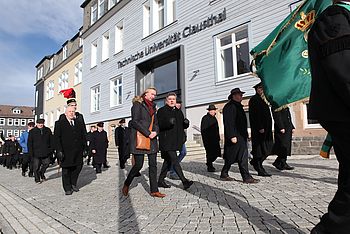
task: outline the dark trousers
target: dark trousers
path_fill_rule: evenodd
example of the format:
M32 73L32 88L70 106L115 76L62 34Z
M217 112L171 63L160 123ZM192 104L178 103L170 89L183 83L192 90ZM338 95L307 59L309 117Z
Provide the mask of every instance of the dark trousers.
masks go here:
M33 161L30 155L28 154L30 153L24 153L23 155L22 168L22 172L25 173L28 169L29 167L29 174L33 174Z
M172 165L176 173L179 177L182 182L188 181L187 180L184 175L178 159L176 151L166 151L168 152L164 152L165 158L162 167L159 177L158 182L164 182L164 180L168 171L169 171L171 167Z
M248 150L246 147L243 154L238 156L236 160L238 162L240 173L242 177L243 181L244 180L251 178L253 178L252 177L249 172L248 165ZM225 162L221 172L221 177L227 177L229 176L228 173L232 164L233 163L229 162L231 160L225 160Z
M338 185L338 189L333 199L330 203L328 207L328 211L321 219L321 223L327 228L330 233L334 233L341 234L349 233L350 227L350 134L350 123L348 122L340 123L342 122L321 122L321 124L328 132L331 136L334 149L339 164Z
M73 190L72 189L72 185L76 186L79 175L82 169L82 165L77 165L79 166L67 167L62 168L62 181L63 187L65 192Z
M6 166L8 169L12 169L13 165L13 159L14 155L6 155L5 158Z
M41 158L33 157L33 170L36 183L37 182L41 180L39 179L43 177L45 173L47 168L49 167L50 159L49 157Z
M151 193L156 192L158 192L157 177L157 164L156 160L157 154L148 154L149 167L149 171L150 187ZM130 171L125 181L125 185L130 186L135 176L139 173L143 166L144 160L144 155L142 154L135 154L134 156L135 160L135 164Z
M95 163L96 174L97 173L101 173L102 171L102 163Z

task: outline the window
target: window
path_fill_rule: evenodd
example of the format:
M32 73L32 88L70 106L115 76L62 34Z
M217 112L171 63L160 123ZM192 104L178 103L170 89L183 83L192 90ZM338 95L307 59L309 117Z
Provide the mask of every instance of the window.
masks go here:
M100 110L100 86L96 86L96 87L91 88L91 112L95 112Z
M79 47L82 47L83 45L83 39L81 38L79 38Z
M156 0L156 6L157 8L156 17L158 20L156 23L156 27L155 27L157 30L163 28L165 24L165 13L164 4L164 0Z
M39 68L39 70L37 72L37 78L38 80L42 78L43 76L43 67Z
M46 88L47 89L46 92L46 98L47 96L46 100L47 100L53 97L54 95L54 81L49 81Z
M58 92L60 91L68 88L68 71L64 71L59 77L58 84Z
M21 126L26 126L26 119L21 119Z
M91 68L95 67L97 64L97 40L91 44Z
M95 5L91 6L91 25L94 24L97 20L97 4L93 4Z
M104 61L108 59L109 57L109 41L110 35L109 37L109 32L107 32L103 35L102 40L102 60L100 61Z
M118 77L116 78L111 80L110 83L110 105L111 107L121 105L122 103L122 77Z
M20 119L14 119L14 126L20 126Z
M14 129L13 134L17 139L19 136L19 132L20 134L19 130L15 130Z
M150 4L148 0L147 2L143 4L143 35L144 37L148 36L151 32L151 21Z
M108 10L109 9L111 9L114 5L120 1L121 0L109 0Z
M249 46L248 33L248 27L243 27L216 37L217 58L217 62L218 80L224 80L230 78L234 78L240 75L245 74L250 72L249 68L250 64Z
M38 90L36 90L35 95L35 107L38 107Z
M8 118L7 121L7 125L9 126L13 126L13 119L12 118Z
M0 126L4 126L5 124L5 118L0 118Z
M98 3L98 18L101 18L105 12L105 0L99 0Z
M34 122L34 119L29 119L28 122ZM40 115L40 118L42 118L42 115Z
M21 110L19 109L13 109L12 113L13 111L13 114L21 114Z
M117 53L123 50L123 36L124 32L123 25L123 21L120 21L115 27L115 53Z
M174 22L176 19L176 0L168 0L168 9L169 9L167 13L167 19L169 23Z
M308 118L309 103L304 103L303 105L303 109L304 117L303 115L304 123L304 127L307 128L322 128L320 124L319 125L319 121L311 119Z
M63 48L63 55L62 60L64 60L68 57L67 56L68 49L66 44Z
M82 82L82 60L78 60L80 61L75 65L75 70L74 75L75 73L74 80L74 85L78 84Z
M50 64L49 68L50 72L52 70L54 65L54 61L52 57L50 60Z
M7 130L7 132L6 136L9 137L12 135L13 135L13 130Z

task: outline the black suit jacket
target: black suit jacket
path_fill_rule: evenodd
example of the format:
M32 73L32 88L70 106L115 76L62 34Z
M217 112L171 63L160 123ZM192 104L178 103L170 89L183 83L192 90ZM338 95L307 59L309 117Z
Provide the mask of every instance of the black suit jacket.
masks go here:
M312 83L309 108L309 118L324 121L350 122L350 12L340 6L334 5L327 8L317 19L310 31L308 38L309 54L312 78Z
M55 147L57 152L62 152L64 155L64 159L61 163L61 167L68 167L77 166L83 163L83 150L86 149L86 131L85 127L81 121L75 121L74 127L73 125L72 127L66 118L61 118L55 122L54 136L55 140Z
M36 127L29 131L28 140L28 150L29 154L33 157L40 158L44 158L50 156L53 152L54 146L52 133L50 129L50 128L44 126L42 130L42 135L40 129Z

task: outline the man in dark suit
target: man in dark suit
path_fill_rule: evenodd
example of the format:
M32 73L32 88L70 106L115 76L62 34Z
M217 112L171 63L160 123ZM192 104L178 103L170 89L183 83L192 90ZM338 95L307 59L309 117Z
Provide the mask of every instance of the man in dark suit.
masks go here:
M177 156L177 151L181 150L183 145L185 142L185 136L184 129L187 129L189 126L189 120L184 118L182 111L176 107L176 93L168 93L166 99L166 105L159 109L157 113L158 122L160 131L159 134L159 148L161 152L164 159L163 165L159 176L158 183L158 187L170 188L170 185L166 184L164 180L171 166L173 166L176 173L179 177L183 184L185 190L189 188L194 182L186 179L184 175Z
M88 150L88 154L87 165L90 165L91 159L93 156L92 152L90 151L92 150L91 147L92 136L95 131L97 130L96 126L92 126L91 125L90 130L87 134L86 138L87 140Z
M248 165L248 150L247 143L248 137L247 124L247 120L243 106L241 103L243 99L243 92L238 88L233 88L228 98L229 102L224 106L223 110L224 132L225 141L224 146L224 157L225 163L222 169L220 177L222 180L229 181L233 180L228 173L232 164L238 162L240 172L244 183L257 183L260 181L253 178L249 172Z
M90 144L92 155L93 153L93 163L96 169L96 173L102 173L102 166L106 161L107 152L108 144L108 139L106 131L105 132L103 128L104 124L103 122L99 122L97 125L98 130L96 131L92 134L91 145Z
M345 234L350 232L350 135L350 29L350 0L344 1L332 1L336 4L327 8L317 19L310 31L308 39L312 81L308 118L318 120L331 136L334 149L339 164L338 189L333 199L328 206L328 212L322 216L320 223L317 224L311 232L312 234L329 233Z
M265 169L263 166L263 162L271 152L273 144L272 123L272 119L269 106L263 98L264 96L263 88L261 83L259 83L253 87L256 91L256 94L250 99L249 104L249 117L251 128L252 152L253 158L250 163L258 173L258 176L271 176Z
M70 195L74 192L78 192L79 190L77 184L78 177L83 165L83 152L86 148L86 132L85 127L82 122L75 118L76 115L74 107L68 106L65 113L66 118L60 118L55 124L54 134L56 146L56 154L62 168L62 177L63 187L66 195Z
M50 161L50 156L52 155L54 146L52 133L50 129L44 125L45 119L39 119L35 122L37 123L36 127L29 131L28 140L28 149L30 157L33 159L33 166L34 178L36 183L40 183L46 180L46 178L44 174L49 165Z
M124 118L119 121L119 125L115 130L115 145L118 146L119 164L120 168L123 169L125 168L125 164L126 162L130 157L130 149L129 142L130 134L130 130L129 128L125 126L125 120Z

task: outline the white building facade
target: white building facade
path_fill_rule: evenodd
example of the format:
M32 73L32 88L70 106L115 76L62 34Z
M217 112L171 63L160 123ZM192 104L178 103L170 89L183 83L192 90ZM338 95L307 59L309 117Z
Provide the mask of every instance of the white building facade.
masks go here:
M237 87L246 92L244 104L248 103L248 98L254 94L252 86L260 81L251 74L249 67L252 59L248 52L266 37L291 11L296 5L294 0L272 0L267 1L239 0L131 0L111 1L96 0L86 1L81 5L84 10L84 23L82 36L84 40L83 57L82 110L87 124L91 124L101 121L107 122L114 127L120 118L130 118L130 111L133 96L140 94L146 88L150 86L156 87L158 91L157 106L163 105L165 95L169 92L175 92L182 99L184 112L191 123L188 133L188 138L192 139L193 135L198 133L201 117L206 114L207 105L214 103L219 107L218 120L222 123L221 111L231 89Z

